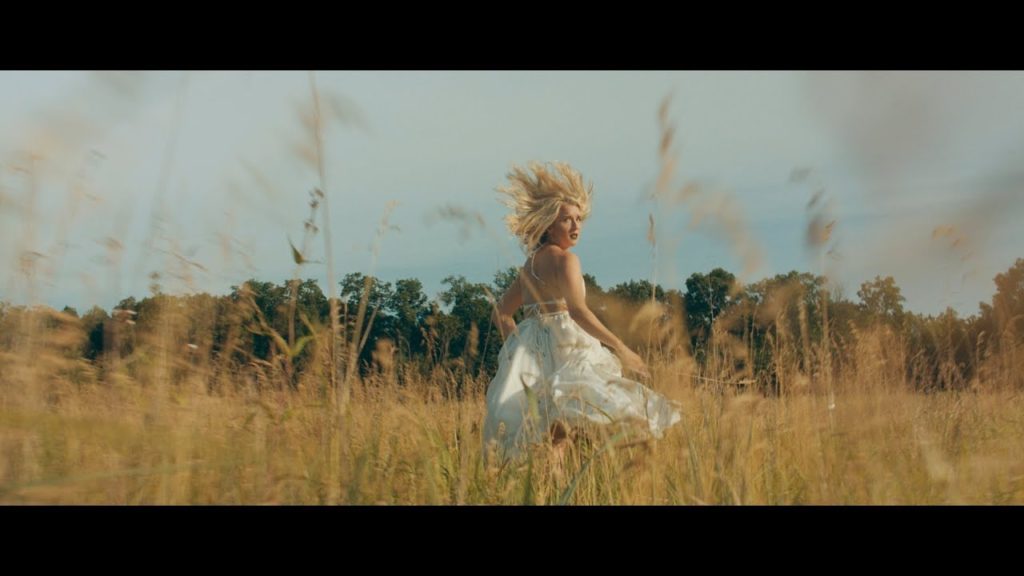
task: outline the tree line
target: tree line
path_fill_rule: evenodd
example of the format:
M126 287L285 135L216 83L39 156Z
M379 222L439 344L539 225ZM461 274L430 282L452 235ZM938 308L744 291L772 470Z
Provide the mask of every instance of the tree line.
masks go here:
M860 285L854 301L828 286L823 276L794 271L740 286L733 274L721 268L688 276L681 288L668 288L643 280L630 280L604 290L592 275L584 275L589 308L630 346L651 358L689 358L696 370L713 371L769 392L776 392L787 371L817 376L871 356L887 357L898 353L899 372L914 389L962 389L1019 356L1024 334L1024 259L1018 259L1007 271L994 277L995 292L990 302L981 302L977 313L962 318L951 308L938 315L923 315L904 309L905 299L892 277L877 277ZM137 348L167 327L166 309L182 310L175 332L185 350L199 350L213 358L218 366L272 365L293 381L312 359L311 346L330 324L328 299L314 280L289 280L279 283L251 279L224 295L170 295L159 293L141 299L125 298L109 312L96 306L82 314L69 307L62 314L75 318L82 331L81 358L97 364L131 357ZM493 304L517 278L517 267L496 271L492 282L472 282L458 274L444 278L442 292L430 299L417 278L407 278L389 282L359 273L348 273L340 283L339 316L342 341L349 342L361 376L386 368L393 370L399 382L441 369L456 371L471 379L487 381L495 372L502 338L491 319ZM20 307L0 303L0 348L8 349L17 331L13 318ZM1003 370L1020 385L1019 370Z

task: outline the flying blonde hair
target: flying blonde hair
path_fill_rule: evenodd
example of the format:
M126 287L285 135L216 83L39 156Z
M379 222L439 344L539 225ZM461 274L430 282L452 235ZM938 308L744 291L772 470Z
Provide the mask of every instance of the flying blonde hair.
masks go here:
M556 220L562 204L574 204L580 209L581 218L585 220L590 214L593 183L584 183L582 175L566 163L557 162L551 163L530 162L527 170L515 164L507 175L508 185L496 189L503 196L499 201L514 211L503 218L509 230L517 237L524 252L531 254L541 246L545 232Z

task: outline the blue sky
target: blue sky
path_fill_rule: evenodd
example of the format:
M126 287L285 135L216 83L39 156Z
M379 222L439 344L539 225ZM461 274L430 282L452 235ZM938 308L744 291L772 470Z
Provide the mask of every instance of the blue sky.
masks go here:
M362 72L316 72L315 79L324 115L324 178L329 199L335 273L372 272L387 280L417 276L433 296L449 273L488 282L497 268L521 264L523 256L502 226L503 209L494 192L511 165L537 159L569 161L595 184L594 208L577 249L585 270L606 287L631 278L657 278L663 285L679 287L688 274L721 266L751 281L790 270L825 271L853 299L859 283L878 275L893 275L914 311L937 313L948 305L968 315L993 293L992 277L1023 256L1021 158L1024 151L1024 74L1000 72L467 72ZM309 191L319 184L308 121L313 93L307 72L0 72L0 235L0 300L109 307L125 295L145 296L155 270L165 290L221 292L249 277L280 281L295 273L287 240L301 244ZM660 170L658 107L670 93L669 120L675 128L673 195L687 185L696 193L681 204L649 200ZM808 219L817 214L837 223L824 251L805 245ZM481 216L484 228L437 217L448 206ZM654 214L659 246L654 262L646 238L649 215ZM394 204L374 258L371 249L390 201ZM311 242L308 258L325 260L322 234ZM326 266L310 263L300 275L326 280ZM810 211L807 205L817 190L822 195Z

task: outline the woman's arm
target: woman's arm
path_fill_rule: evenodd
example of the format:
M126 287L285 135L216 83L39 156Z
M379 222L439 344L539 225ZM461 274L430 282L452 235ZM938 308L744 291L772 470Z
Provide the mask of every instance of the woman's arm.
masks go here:
M568 310L572 318L580 327L616 352L627 349L624 343L608 329L601 322L586 304L581 267L578 256L570 252L566 252L558 258L559 279L562 291L568 305Z
M559 278L569 309L570 316L582 329L610 347L621 361L623 368L632 370L646 377L650 376L647 366L641 357L631 350L602 323L593 313L586 304L581 267L578 257L570 252L566 252L557 260L559 272Z
M515 331L516 326L513 317L514 314L523 303L522 290L520 286L520 279L517 275L517 277L503 295L492 311L492 320L499 330L503 341L507 339L510 334Z

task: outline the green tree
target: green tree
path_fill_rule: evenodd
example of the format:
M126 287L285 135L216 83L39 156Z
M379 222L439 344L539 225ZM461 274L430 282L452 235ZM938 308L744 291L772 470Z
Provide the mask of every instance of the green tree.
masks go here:
M451 306L449 314L457 320L457 330L451 340L451 354L465 359L467 373L494 372L496 366L497 353L500 346L491 346L492 342L500 342L500 336L492 321L492 304L488 296L489 287L485 284L468 282L462 275L445 277L441 283L449 287L440 293L439 298L444 305ZM486 354L482 353L486 347Z
M980 304L983 329L989 331L989 339L996 341L1018 342L1024 339L1024 259L1018 259L1006 272L997 274L994 278L997 292L993 295L991 305L984 303Z
M496 298L499 298L508 290L518 277L520 268L513 266L496 272L494 278L494 294Z
M359 347L358 359L360 372L366 374L372 359L372 354L380 338L395 338L395 317L389 313L388 304L393 302L393 288L390 282L384 282L373 276L368 276L356 272L347 274L340 283L341 287L340 299L342 303L342 316L345 323L346 341L354 344ZM357 327L359 307L364 298L366 303L362 325Z
M654 285L648 280L631 280L619 284L608 290L607 294L628 303L635 304L641 304L651 299L652 293L656 301L663 301L665 297L665 290L659 285ZM588 284L588 296L590 286ZM584 278L586 283L586 274Z
M86 339L83 346L83 355L86 359L93 360L99 359L103 354L105 342L105 327L110 318L106 311L97 306L92 306L81 318L81 325L86 335Z
M734 303L731 293L735 282L735 276L721 268L715 268L707 274L695 273L685 280L686 292L684 298L685 315L687 324L691 337L695 338L694 347L700 342L705 342L710 335L714 320Z
M894 326L898 325L904 317L903 303L906 301L892 277L888 276L884 278L877 276L874 280L863 283L857 293L860 300L861 308L870 319Z
M245 326L248 336L242 340L247 343L248 352L258 359L269 360L275 351L274 339L257 319L262 317L267 326L281 335L287 335L287 312L288 294L286 286L280 286L272 282L250 279L240 287L232 286L232 299L244 303L250 303L255 307L246 318Z
M393 331L393 336L400 355L407 359L421 354L425 351L421 327L430 310L427 297L423 291L422 283L417 279L410 278L397 280L386 306L388 314L394 318Z

